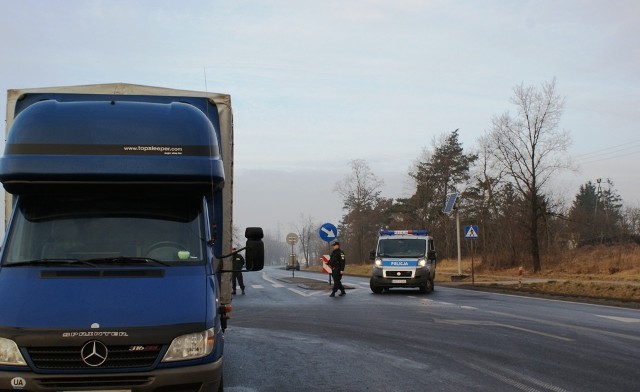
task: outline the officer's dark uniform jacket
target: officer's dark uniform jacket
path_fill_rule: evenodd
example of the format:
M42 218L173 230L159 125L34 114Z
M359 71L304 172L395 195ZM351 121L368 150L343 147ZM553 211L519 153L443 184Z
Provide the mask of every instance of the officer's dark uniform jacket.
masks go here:
M339 275L341 271L344 271L345 267L345 254L341 249L337 248L332 251L330 255L329 264L332 269L332 275L337 274Z
M236 285L239 285L241 289L243 294L244 294L245 287L243 279L243 275L241 271L243 269L245 262L243 256L238 253L233 257L232 264L233 269L232 278L232 286L233 290L232 293L235 294L236 292Z
M238 253L234 256L232 266L233 270L237 271L242 270L243 266L244 268L245 261L243 257L243 256Z

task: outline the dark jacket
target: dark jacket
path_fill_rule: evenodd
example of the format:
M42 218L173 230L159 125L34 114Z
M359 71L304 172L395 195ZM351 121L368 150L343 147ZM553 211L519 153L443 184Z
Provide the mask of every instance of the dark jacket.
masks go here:
M345 267L345 254L341 249L337 248L332 251L330 255L329 264L332 269L332 272L336 273L337 272L344 271Z
M232 266L233 270L236 271L242 270L242 267L243 269L245 262L245 258L244 260L243 256L238 253L234 256Z

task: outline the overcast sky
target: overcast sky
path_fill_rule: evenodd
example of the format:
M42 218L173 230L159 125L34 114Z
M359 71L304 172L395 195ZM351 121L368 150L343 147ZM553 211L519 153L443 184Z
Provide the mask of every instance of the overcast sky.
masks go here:
M342 0L116 1L44 1L0 1L0 107L6 108L6 89L119 82L231 94L235 125L235 222L238 227L260 226L283 235L302 224L302 217L337 224L342 215L342 199L333 189L349 172L349 160L364 159L384 185L382 196L394 198L410 195L413 190L406 173L435 138L458 129L464 150L471 153L490 126L492 117L515 109L509 102L516 84L539 86L556 78L558 92L567 99L561 124L574 138L569 152L581 171L564 175L553 191L571 201L581 184L610 177L627 205L640 207L640 184L637 168L640 149L640 6L639 0L519 1Z

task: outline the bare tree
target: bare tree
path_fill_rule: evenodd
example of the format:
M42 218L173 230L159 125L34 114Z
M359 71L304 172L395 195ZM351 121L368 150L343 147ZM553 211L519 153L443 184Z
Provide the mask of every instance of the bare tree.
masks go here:
M313 256L314 259L320 257L314 254L314 249L313 244L315 243L314 240L318 235L317 228L319 225L314 222L312 216L305 217L302 213L300 217L301 221L301 225L296 225L296 230L299 237L300 242L299 246L301 247L303 255L306 261L306 267L309 267L309 262Z
M514 95L510 101L518 108L515 117L508 113L493 118L492 125L489 136L495 157L504 169L506 174L513 180L516 190L526 200L528 207L528 228L534 272L539 272L541 268L539 240L538 236L539 224L545 213L543 189L545 185L557 170L571 168L566 153L570 140L570 135L565 131L558 128L564 105L564 98L557 94L555 77L551 82L542 84L540 89L522 84L514 88Z
M500 217L499 205L502 194L504 172L496 165L496 160L492 154L491 143L487 137L480 137L479 144L478 159L473 176L475 184L469 187L469 198L473 204L471 211L476 212L473 216L477 221L480 227L480 238L478 242L483 262L488 262L491 266L496 266L496 254L504 253L506 242L496 240L500 238L504 238L509 235L508 228L496 223ZM494 257L489 257L490 253Z
M343 239L348 242L345 248L352 254L352 258L363 262L368 259L368 252L372 247L370 242L375 241L377 231L380 224L377 212L381 200L380 195L383 181L377 178L364 160L354 160L350 161L351 173L335 186L335 190L345 199L343 208L347 213L343 216L342 227Z
M626 206L623 211L624 222L628 232L634 238L636 242L640 241L640 207L636 207Z

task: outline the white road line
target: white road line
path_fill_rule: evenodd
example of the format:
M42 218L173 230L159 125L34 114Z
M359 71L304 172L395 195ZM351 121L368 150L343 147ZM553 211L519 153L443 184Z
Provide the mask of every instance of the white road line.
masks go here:
M478 371L485 375L492 377L519 390L527 392L535 392L539 391L538 387L547 390L555 392L567 392L566 390L560 387L517 372L512 371L506 368L499 368L494 371L485 366L474 364L469 362L463 361L465 365ZM532 386L528 385L524 383L534 384ZM509 374L502 374L498 372L503 372Z
M565 341L574 341L574 339L568 338L561 336L547 333L526 328L520 327L513 325L495 322L491 321L473 320L450 320L440 319L435 321L438 322L447 324L460 325L472 325L493 326L511 329L552 338Z
M262 285L257 284L253 284L252 287L252 288L257 289L261 289L265 287Z
M277 281L272 278L270 278L264 271L262 274L262 278L272 284L277 284Z
M640 318L633 318L621 317L611 316L599 315L595 315L595 316L609 319L621 322L628 323L638 323L640 322Z
M289 288L287 289L293 292L302 296L308 297L314 294L310 293L309 293L293 288Z

